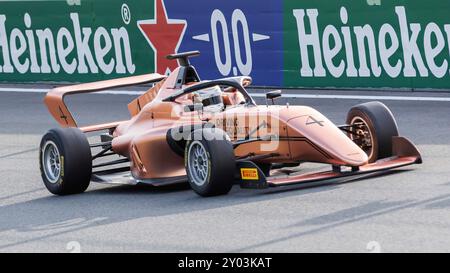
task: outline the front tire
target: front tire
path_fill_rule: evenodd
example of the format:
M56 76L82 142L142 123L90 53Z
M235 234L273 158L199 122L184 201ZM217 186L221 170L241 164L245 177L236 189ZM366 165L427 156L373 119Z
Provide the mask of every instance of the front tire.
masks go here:
M57 128L49 131L44 135L41 141L39 155L41 176L46 187L50 192L56 195L64 195L80 193L84 192L89 186L92 173L92 157L89 143L85 135L78 128Z
M234 183L234 178L236 166L233 145L228 139L226 133L219 129L211 128L205 128L194 131L190 140L187 141L185 151L185 163L189 184L194 191L201 196L207 197L227 194L231 189Z
M349 136L361 149L365 151L369 158L369 163L372 163L378 160L392 156L392 137L399 135L397 125L394 116L388 107L382 103L377 101L357 105L352 107L347 116L347 124L350 125L350 131Z

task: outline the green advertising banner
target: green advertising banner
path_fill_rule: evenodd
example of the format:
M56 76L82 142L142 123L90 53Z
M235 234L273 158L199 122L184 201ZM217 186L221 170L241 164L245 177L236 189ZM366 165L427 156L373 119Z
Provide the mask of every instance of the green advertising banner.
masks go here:
M284 86L359 88L360 87L391 88L441 88L450 89L449 59L450 21L448 14L450 7L450 1L434 0L425 1L417 0L317 0L313 1L301 0L285 0L284 8Z
M153 5L148 3L143 10L143 1L131 1L109 0L65 0L61 1L0 1L0 81L19 82L53 81L76 82L84 82L136 74L142 74L153 70L154 63L151 49L146 43L145 38L136 26L136 21L132 22L127 11L133 10L133 17L147 18L153 14Z
M391 88L414 89L450 89L450 34L449 1L389 0L226 0L135 0L131 1L117 0L19 0L15 1L0 1L0 82L85 82L154 72L169 73L177 64L164 58L169 53L201 49L201 56L192 60L202 78L208 79L241 75L251 75L255 85L316 88Z

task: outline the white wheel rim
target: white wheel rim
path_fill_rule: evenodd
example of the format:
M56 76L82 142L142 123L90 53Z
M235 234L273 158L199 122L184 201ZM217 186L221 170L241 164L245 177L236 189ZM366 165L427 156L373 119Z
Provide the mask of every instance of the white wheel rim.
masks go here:
M351 120L350 125L353 125L358 123L362 123L365 128L365 130L368 135L368 137L366 134L365 138L370 141L370 152L366 151L363 147L359 147L365 151L369 158L371 158L374 152L374 145L373 147L374 142L373 135L371 131L370 132L370 128L367 123L364 119L358 116L356 116ZM355 139L354 135L352 134L350 134L350 139L354 141Z
M61 166L60 153L58 149L56 144L52 141L47 141L44 146L42 153L42 162L44 173L48 181L53 184L57 182L61 175Z
M203 144L199 141L194 141L190 146L188 152L188 167L190 175L190 178L193 183L198 186L203 186L206 182L209 174L209 170L210 166L209 165L207 153L205 148Z

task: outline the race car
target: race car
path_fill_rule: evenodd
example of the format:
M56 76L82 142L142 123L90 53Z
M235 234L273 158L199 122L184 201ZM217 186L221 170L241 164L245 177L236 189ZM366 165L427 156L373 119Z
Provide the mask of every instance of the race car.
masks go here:
M243 188L259 189L320 181L382 171L422 163L422 158L417 148L407 138L400 136L392 112L381 102L370 102L357 105L349 110L345 124L336 125L319 112L309 106L277 105L273 101L282 95L280 90L266 93L266 103L258 106L246 89L253 80L247 76L225 78L214 80L201 80L195 68L190 63L190 58L199 55L198 51L168 55L169 60L178 61L179 67L167 76L156 73L56 88L47 93L44 101L49 111L62 128L51 129L43 136L40 146L40 169L44 184L51 193L58 195L74 194L84 192L92 181L100 182L134 184L144 183L159 186L187 182L194 191L201 196L214 196L227 194L234 184L239 184ZM69 95L95 92L115 88L144 84L152 87L127 105L131 116L129 120L79 127L63 99ZM306 161L323 165L327 169L306 173L301 167Z

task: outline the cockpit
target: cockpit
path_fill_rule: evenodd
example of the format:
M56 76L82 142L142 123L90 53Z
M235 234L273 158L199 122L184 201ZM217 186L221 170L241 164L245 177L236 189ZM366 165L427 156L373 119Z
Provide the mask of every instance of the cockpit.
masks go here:
M183 53L170 55L166 57L171 60L178 60L180 66L170 74L170 76L158 83L141 96L129 104L130 113L133 115L137 114L144 106L154 101L173 102L184 105L202 105L203 111L214 112L220 112L231 106L235 106L244 104L249 105L256 105L253 100L245 89L251 82L251 78L243 76L227 78L209 81L201 81L195 69L189 62L189 57L200 55L198 51Z
M219 112L223 111L225 107L222 96L222 91L220 87L216 85L216 86L209 87L202 90L201 90L194 92L192 97L193 103L202 104L203 108L204 111L211 112Z

